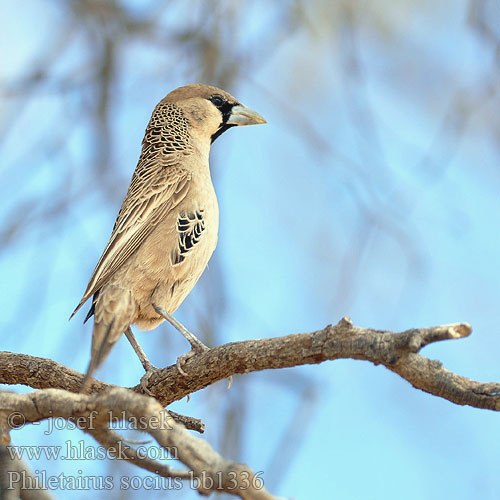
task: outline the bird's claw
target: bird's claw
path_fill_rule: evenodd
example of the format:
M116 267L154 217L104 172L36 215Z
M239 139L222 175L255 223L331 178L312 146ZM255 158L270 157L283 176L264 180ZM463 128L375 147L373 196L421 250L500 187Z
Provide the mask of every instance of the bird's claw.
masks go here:
M192 347L190 351L178 357L176 362L176 366L179 372L183 376L187 376L187 374L183 368L187 361L196 355L204 352L209 350L210 348L208 347L200 341L197 343L191 344L191 348Z
M149 365L145 366L146 372L141 378L140 381L140 385L143 391L148 395L152 397L156 396L150 391L148 387L150 377L154 374L161 370L150 363Z

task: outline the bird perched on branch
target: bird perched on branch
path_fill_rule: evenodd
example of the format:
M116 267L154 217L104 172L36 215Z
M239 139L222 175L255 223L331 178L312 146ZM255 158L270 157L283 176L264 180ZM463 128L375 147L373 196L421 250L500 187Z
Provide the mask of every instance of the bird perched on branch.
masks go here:
M199 84L193 84L178 88L171 92L156 106L145 132L141 154L129 188L117 217L110 239L91 277L82 299L71 316L93 295L92 305L85 321L94 315L94 325L92 337L91 360L81 389L87 391L93 373L123 333L127 335L147 373L154 369L135 339L130 329L133 324L144 330L151 330L167 319L187 338L191 345L191 351L178 359L177 365L180 371L187 358L207 347L171 316L191 290L202 274L216 246L218 231L218 205L209 170L209 153L212 142L232 126L267 123L259 114L238 102L233 96L218 88Z

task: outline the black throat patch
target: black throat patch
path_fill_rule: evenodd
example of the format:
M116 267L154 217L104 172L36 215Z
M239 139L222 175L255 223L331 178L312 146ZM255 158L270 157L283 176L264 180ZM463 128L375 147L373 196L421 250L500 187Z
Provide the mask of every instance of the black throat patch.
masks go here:
M238 105L235 103L230 103L226 101L218 107L222 114L222 121L218 129L211 137L211 143L213 143L219 136L230 128L236 125L232 124L226 124L231 114L233 106Z

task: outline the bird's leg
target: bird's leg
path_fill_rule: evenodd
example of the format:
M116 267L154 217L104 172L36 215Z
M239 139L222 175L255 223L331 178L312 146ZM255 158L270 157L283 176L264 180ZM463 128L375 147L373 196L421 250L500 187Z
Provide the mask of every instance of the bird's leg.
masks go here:
M124 331L126 336L140 360L146 372L143 376L140 381L141 386L145 393L151 396L155 395L148 389L147 385L152 374L153 374L161 369L154 366L149 360L133 334L129 325L129 327Z
M129 326L125 331L125 334L130 343L140 360L146 372L152 370L158 370L149 360L141 347L138 343Z
M189 359L195 355L210 349L206 345L201 342L197 337L188 330L177 320L165 310L154 303L153 306L156 312L165 319L180 332L191 345L191 349L189 352L178 357L176 364L179 371L182 375L187 375L182 368L188 359Z

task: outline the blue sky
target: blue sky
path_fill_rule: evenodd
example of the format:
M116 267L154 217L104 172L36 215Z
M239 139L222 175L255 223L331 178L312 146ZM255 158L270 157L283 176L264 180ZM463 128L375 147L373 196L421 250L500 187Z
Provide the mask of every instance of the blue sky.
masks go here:
M498 74L492 47L471 25L467 2L449 1L395 4L391 2L355 3L353 31L346 21L346 3L312 2L304 28L285 31L278 7L243 3L240 28L229 51L248 50L272 28L287 33L260 58L242 69L237 87L226 89L267 118L268 125L228 131L214 144L211 160L221 211L220 243L207 273L176 314L192 330L203 332L203 322L214 315L217 343L311 331L349 315L356 325L397 331L414 327L466 321L474 327L471 338L431 345L421 352L459 374L480 381L500 381L497 317L500 298L499 237L498 98L494 90ZM3 221L10 208L33 195L39 198L41 210L54 194L66 190L76 196L58 226L33 225L0 255L3 340L3 350L49 357L80 371L88 364L91 325L82 326L83 313L67 321L104 246L139 154L141 137L155 103L174 87L197 79L197 70L189 58L135 40L122 49L113 103L111 163L116 188L110 196L97 186L83 196L76 194L93 176L92 123L78 113L81 104L94 105L80 72L92 71L76 63L86 58L83 35L74 33L52 75L72 74L76 88L63 95L48 87L27 98L12 95L21 73L35 61L40 47L50 42L67 12L31 1L21 10L10 0L0 6L2 33L0 48L6 59L0 70L0 85L4 105L0 117L2 131ZM264 472L264 483L277 495L296 498L393 499L444 498L496 498L500 451L496 413L458 406L416 390L388 370L355 360L238 376L229 392L224 381L171 406L174 410L202 418L207 422L206 438L220 451L226 413L234 411L243 436L238 456L229 456ZM104 380L126 386L137 383L143 369L123 338L98 374ZM137 338L157 366L170 365L187 347L177 334L164 326ZM58 473L144 475L130 466L107 462L31 461L32 468ZM67 440L91 440L76 432L61 431L46 437L36 425L13 433L15 444L63 444ZM176 16L163 15L165 31L194 22L201 3L191 2L192 10L179 7ZM45 137L65 115L64 144L43 155ZM207 291L213 282L224 288L224 302L213 304ZM148 9L137 2L123 2L144 14ZM60 498L80 498L77 492L58 493ZM185 490L177 498L197 498L196 493ZM10 127L13 112L21 117ZM152 499L164 493L149 492Z

